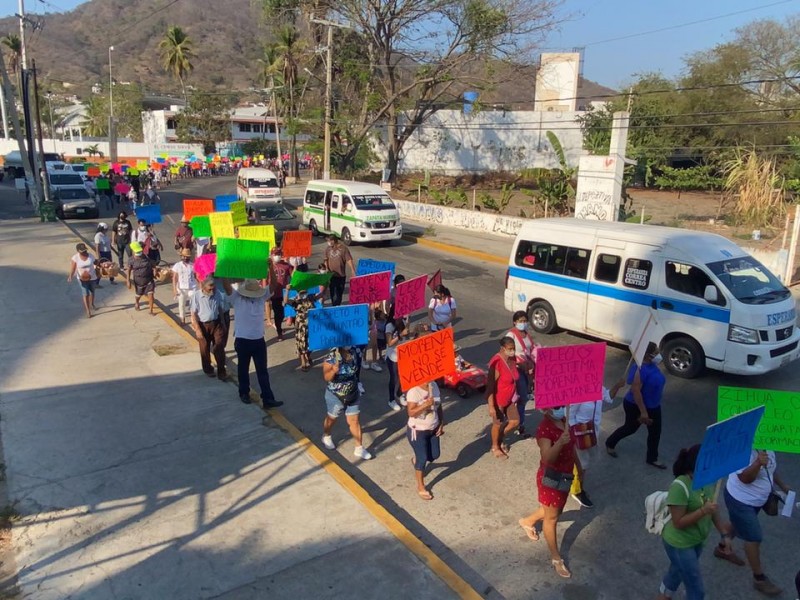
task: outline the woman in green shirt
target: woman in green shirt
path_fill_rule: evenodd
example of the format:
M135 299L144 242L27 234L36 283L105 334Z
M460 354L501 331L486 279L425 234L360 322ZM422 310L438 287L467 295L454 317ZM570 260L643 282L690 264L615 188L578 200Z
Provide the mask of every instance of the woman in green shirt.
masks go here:
M722 540L717 551L724 554L732 562L741 561L731 550L731 525L720 518L717 504L714 498L714 487L709 486L696 490L692 490L692 480L696 463L700 448L700 444L681 450L673 466L673 473L676 478L670 486L667 497L671 520L663 527L662 536L665 550L670 563L669 569L661 582L659 600L667 600L673 597L682 582L684 586L687 600L703 600L705 596L704 587L699 564L699 558L713 524L722 535Z

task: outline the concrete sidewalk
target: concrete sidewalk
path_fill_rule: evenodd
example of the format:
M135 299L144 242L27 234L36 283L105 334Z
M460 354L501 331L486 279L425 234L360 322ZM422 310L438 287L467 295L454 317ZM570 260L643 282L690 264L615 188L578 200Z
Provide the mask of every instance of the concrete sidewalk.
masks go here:
M478 597L462 580L443 565L409 550L418 540L403 539L407 530L377 519L368 499L353 497L362 491L320 453L293 438L255 405L241 405L232 384L209 380L200 372L196 346L161 317L133 311L131 294L121 285L104 285L97 295L98 315L84 318L77 284L64 281L77 238L62 223L43 223L24 217L25 207L14 206L13 192L2 187L0 226L0 303L6 315L0 338L0 408L8 503L20 514L11 531L21 597L41 599L172 598L395 598L408 595L419 598ZM296 381L274 381L276 396L319 409L318 389L311 396L296 388ZM12 582L7 577L0 585L7 590Z

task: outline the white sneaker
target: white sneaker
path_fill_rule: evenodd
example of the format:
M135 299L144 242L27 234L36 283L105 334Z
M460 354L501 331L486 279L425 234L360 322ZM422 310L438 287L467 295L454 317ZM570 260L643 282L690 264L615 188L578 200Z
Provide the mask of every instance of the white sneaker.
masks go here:
M388 405L393 411L397 412L401 410L401 407L394 401L392 401L388 403Z
M373 362L370 367L371 369L372 370L376 372L382 372L383 369L382 368L377 362Z
M354 455L364 460L369 460L373 458L373 456L361 446L357 446L354 450Z
M364 395L365 393L365 388L364 388L362 383L360 382L358 382L358 390L360 395Z
M398 400L399 404L404 407L407 406L407 402L405 394L402 394Z
M322 438L322 442L325 448L329 450L334 450L335 448L332 438L330 435L323 435Z

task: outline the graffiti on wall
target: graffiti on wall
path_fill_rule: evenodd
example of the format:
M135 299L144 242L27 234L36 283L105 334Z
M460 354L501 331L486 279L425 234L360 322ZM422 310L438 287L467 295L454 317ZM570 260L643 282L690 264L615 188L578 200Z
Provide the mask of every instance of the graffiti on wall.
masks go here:
M615 205L612 195L606 192L598 190L582 191L576 199L576 218L594 220L615 220L610 217Z
M480 212L433 205L420 204L415 202L395 200L403 217L411 219L449 226L466 230L513 236L520 230L526 219L484 213Z

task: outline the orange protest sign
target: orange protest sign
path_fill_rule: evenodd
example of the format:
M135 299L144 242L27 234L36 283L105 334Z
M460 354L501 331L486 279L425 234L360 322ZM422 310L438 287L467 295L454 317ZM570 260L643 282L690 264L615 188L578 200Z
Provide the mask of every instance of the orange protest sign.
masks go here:
M101 173L100 168L98 167L89 167L87 170L87 176L92 177L99 177Z
M284 256L289 257L310 257L312 252L312 231L301 231L288 231L284 232L281 245L281 249Z
M184 199L183 204L183 212L185 217L189 220L195 216L204 216L214 211L214 201L210 199Z
M455 353L453 331L451 327L434 333L428 334L414 340L402 344L397 347L398 367L401 388L404 392L415 386L428 383L455 371Z

